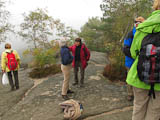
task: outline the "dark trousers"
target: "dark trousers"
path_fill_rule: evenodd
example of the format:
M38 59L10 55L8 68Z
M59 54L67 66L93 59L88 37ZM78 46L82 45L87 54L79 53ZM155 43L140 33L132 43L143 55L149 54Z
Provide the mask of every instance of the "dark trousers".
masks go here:
M15 85L16 88L19 88L19 84L18 75L18 71L10 71L12 72L7 72L9 81L9 83L12 89L13 89ZM14 76L14 78L15 82L13 82L12 73Z
M75 79L74 77L75 83L78 83L78 73L80 67L81 78L80 81L80 84L83 84L84 82L84 77L85 69L82 68L82 65L80 61L75 61L74 74Z

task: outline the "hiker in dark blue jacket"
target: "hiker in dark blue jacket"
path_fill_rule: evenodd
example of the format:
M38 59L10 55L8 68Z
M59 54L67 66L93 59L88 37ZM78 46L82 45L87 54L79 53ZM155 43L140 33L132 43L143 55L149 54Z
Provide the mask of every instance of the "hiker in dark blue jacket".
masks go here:
M134 28L133 27L132 31L130 31L127 35L127 36L124 40L124 44L123 51L125 55L125 66L127 70L127 72L128 72L132 65L134 61L134 60L131 56L130 49L134 36L136 32L136 28L138 25L139 24L143 22L144 20L144 18L143 17L139 17L135 19ZM134 97L133 92L132 86L128 85L127 84L127 88L128 98L127 96L128 101L132 101Z
M135 60L131 58L130 49L134 36L135 32L136 32L136 28L134 27L132 31L130 31L124 41L124 45L123 52L124 52L126 56L125 57L125 66L128 68L130 68L132 65L134 61Z
M68 65L72 63L73 59L73 57L70 52L68 47L66 46L62 46L61 49L61 63L64 65Z
M61 45L61 52L60 50L61 58L61 69L63 73L64 77L64 79L62 87L62 95L63 99L68 100L69 98L67 95L67 93L73 93L73 91L69 90L69 86L70 72L72 67L71 64L73 60L73 56L71 54L69 49L67 45L67 41L65 40L61 40L60 47Z

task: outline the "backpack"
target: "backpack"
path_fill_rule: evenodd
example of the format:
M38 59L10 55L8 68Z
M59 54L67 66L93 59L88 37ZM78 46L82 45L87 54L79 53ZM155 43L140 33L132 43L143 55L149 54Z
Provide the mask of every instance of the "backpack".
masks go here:
M132 31L129 32L124 40L124 45L122 49L122 51L124 54L124 55L129 57L132 58L130 51L130 50L132 43L136 30L135 26L132 30Z
M11 53L8 53L7 51L7 57L8 61L7 65L10 71L13 71L17 68L18 64L14 54L12 50Z
M83 105L78 101L71 99L66 101L65 101L59 104L62 109L64 113L64 118L68 120L68 119L71 120L76 120L82 115L83 111Z
M131 55L130 50L132 42L134 36L132 31L130 31L127 35L127 36L124 41L124 45L122 49L122 51L124 54L124 55L129 57L132 58Z
M137 70L138 71L138 75L139 79L147 84L149 84L151 87L149 91L149 96L153 95L154 100L155 99L155 95L154 86L155 83L160 83L160 31L159 33L155 33L149 34L142 40L140 52L137 54L139 54Z

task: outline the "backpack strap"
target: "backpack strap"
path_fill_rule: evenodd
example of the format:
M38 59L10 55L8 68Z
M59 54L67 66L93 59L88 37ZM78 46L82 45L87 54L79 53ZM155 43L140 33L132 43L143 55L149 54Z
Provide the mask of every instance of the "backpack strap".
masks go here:
M13 50L11 50L11 54L12 52L13 54ZM8 55L10 52L6 52Z
M122 51L124 54L124 55L129 57L132 58L130 50L132 43L134 35L134 31L135 32L133 29L132 31L130 31L127 35L124 40L124 44L122 50Z
M149 91L148 96L152 97L151 96L153 95L154 100L156 97L155 97L154 84L151 84L151 87Z
M83 50L84 52L86 60L87 59L87 55L88 56L86 51L86 47L85 44Z

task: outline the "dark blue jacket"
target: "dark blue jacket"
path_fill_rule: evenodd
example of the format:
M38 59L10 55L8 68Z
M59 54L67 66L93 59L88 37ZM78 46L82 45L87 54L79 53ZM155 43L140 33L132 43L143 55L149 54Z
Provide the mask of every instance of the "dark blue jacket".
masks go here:
M123 50L126 56L125 57L125 66L129 68L131 67L134 61L134 60L135 59L131 58L130 49L132 43L136 30L135 26L132 31L128 33L128 34L124 41L124 50Z
M73 57L70 52L69 48L66 46L62 46L61 49L61 62L63 65L67 65L72 63L73 59Z

